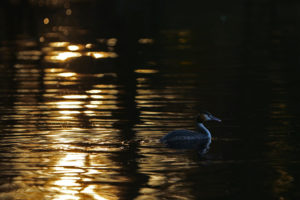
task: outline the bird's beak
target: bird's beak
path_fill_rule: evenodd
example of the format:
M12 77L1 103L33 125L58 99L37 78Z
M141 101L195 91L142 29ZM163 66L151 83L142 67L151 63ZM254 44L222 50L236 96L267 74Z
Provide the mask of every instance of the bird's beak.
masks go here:
M214 121L221 122L222 120L216 117L211 115L210 118L210 120Z

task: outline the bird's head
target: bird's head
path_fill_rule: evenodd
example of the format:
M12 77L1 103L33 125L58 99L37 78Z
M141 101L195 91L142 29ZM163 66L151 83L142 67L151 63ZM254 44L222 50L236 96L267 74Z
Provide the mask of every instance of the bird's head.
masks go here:
M221 122L221 119L218 118L214 116L210 113L206 111L203 111L199 113L196 118L197 123L202 123L206 121L214 121Z

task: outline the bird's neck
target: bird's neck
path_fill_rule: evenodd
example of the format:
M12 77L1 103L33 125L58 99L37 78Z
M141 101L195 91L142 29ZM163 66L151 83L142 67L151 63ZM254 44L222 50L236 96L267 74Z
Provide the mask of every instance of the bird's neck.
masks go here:
M209 130L205 127L203 123L197 123L197 128L198 132L199 132L206 135L210 138L211 138L211 134Z

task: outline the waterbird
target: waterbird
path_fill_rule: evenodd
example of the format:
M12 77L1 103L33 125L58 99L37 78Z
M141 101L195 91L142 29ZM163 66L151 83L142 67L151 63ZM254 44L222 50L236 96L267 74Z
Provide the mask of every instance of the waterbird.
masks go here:
M168 147L178 149L197 149L199 153L200 154L202 155L208 152L209 146L211 142L211 136L212 138L210 131L205 127L203 123L206 121L214 121L221 122L221 119L218 118L214 116L210 113L206 111L201 111L196 117L196 121L197 129L196 131L186 130L175 130L170 132L164 136L160 139L160 142L164 144Z

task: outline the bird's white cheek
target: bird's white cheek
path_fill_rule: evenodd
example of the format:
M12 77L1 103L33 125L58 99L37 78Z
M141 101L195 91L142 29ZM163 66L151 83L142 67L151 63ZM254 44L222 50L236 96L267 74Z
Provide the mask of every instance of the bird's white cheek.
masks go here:
M208 115L204 115L204 120L206 121L210 120L210 117Z

